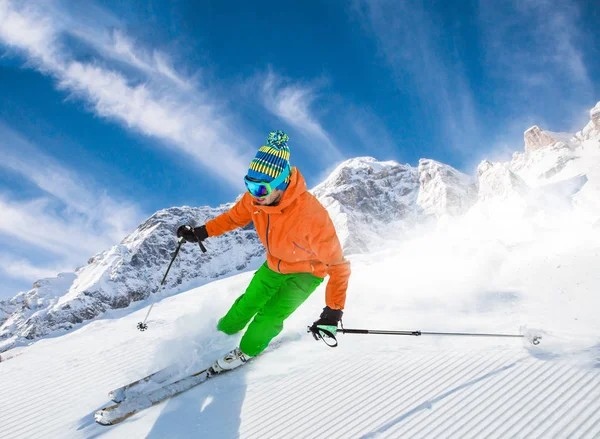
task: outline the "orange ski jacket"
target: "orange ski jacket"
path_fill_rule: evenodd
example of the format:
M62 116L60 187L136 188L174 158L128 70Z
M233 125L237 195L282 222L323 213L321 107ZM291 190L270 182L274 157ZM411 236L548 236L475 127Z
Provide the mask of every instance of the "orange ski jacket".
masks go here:
M230 210L207 222L206 227L209 236L217 236L246 225L253 221L259 237L266 249L268 266L273 271L285 274L303 272L311 273L318 277L324 278L329 275L326 291L326 305L333 309L344 309L348 282L351 271L349 261L344 258L342 248L333 224L327 211L317 199L307 191L306 182L297 168L293 167L290 183L277 206L262 206L254 204L252 196L247 192Z

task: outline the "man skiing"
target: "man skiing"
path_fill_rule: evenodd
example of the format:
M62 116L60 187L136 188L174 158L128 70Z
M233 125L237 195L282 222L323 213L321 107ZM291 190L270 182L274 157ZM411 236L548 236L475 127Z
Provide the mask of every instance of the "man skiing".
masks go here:
M350 272L350 262L344 258L341 246L333 224L326 210L316 198L307 191L305 180L297 168L290 165L289 137L282 130L269 133L266 145L262 146L251 163L245 181L247 192L229 211L196 228L185 225L177 229L177 235L189 242L201 242L209 237L217 236L246 225L253 221L258 235L266 250L267 260L255 273L245 292L235 301L227 313L218 322L218 329L227 334L235 334L249 325L237 348L216 361L212 368L216 372L235 368L262 352L273 338L281 332L284 320L292 314L329 275L325 296L326 305L319 318L312 326L312 330L322 335L335 335L338 324L342 316Z

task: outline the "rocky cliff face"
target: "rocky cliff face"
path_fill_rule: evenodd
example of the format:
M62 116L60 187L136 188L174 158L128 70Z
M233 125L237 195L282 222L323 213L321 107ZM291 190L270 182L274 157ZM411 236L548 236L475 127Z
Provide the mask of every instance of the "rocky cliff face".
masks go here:
M417 215L415 205L419 187L416 168L391 161L381 162L369 157L348 160L339 165L325 181L316 187L312 192L328 210L336 227L341 242L347 253L365 252L387 239L393 238L416 221Z
M531 152L544 147L552 145L559 141L553 137L548 133L544 131L537 126L533 126L524 133L524 137L525 147L526 152Z
M596 132L600 133L600 101L590 112L591 125Z
M574 134L548 132L535 127L530 128L525 134L526 144L525 152L516 152L511 161L504 163L492 163L485 161L480 164L478 171L478 204L490 201L507 200L515 201L519 205L530 215L545 209L559 206L563 209L575 209L587 215L600 217L600 132L597 128L597 120L600 110L600 103L590 111L590 121L582 131Z
M473 179L449 166L433 160L427 159L421 159L419 162L418 171L420 188L417 203L425 213L439 218L445 215L460 215L464 213L476 202L477 196L477 191L475 183Z
M146 299L156 291L177 244L175 237L176 228L181 224L199 224L227 210L230 206L225 205L218 208L196 208L186 207L165 209L154 214L119 244L92 257L86 266L80 268L74 273L60 274L57 278L45 279L36 282L33 289L3 303L8 307L12 307L13 311L3 322L0 328L0 349L5 349L20 341L31 340L60 329L68 329L81 322L94 318L109 309L126 307L133 302ZM219 238L218 245L214 245L214 237L206 241L211 250L204 254L195 246L189 244L183 246L170 272L164 289L174 291L189 285L199 285L233 273L249 269L263 258L264 251L253 228L239 229Z
M502 163L492 163L488 161L483 161L479 166L477 171L478 177L478 201L485 201L491 199L499 199L504 200L516 196L523 196L527 194L528 188L524 180L515 173L510 170L510 166Z

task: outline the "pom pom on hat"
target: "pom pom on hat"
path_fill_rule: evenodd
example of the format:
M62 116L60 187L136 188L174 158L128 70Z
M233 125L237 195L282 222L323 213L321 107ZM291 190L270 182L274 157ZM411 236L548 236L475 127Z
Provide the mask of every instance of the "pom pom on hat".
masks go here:
M267 145L277 149L286 148L288 149L288 154L290 149L286 147L289 140L289 136L281 130L270 132L267 140Z
M269 133L267 140L267 145L262 146L259 150L249 166L248 177L260 180L266 182L271 182L276 178L289 166L290 152L287 142L289 141L289 135L280 130ZM276 188L280 190L284 190L289 186L290 176L285 181Z

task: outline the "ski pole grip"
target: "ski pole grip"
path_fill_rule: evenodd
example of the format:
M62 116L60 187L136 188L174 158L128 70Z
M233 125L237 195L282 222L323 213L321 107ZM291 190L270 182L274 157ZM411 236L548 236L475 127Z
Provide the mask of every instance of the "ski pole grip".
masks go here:
M206 253L207 251L207 250L202 243L202 242L199 241L198 243L200 248L203 253Z

